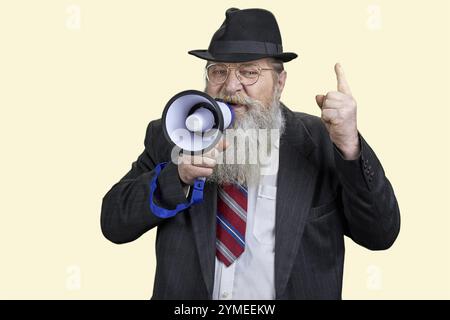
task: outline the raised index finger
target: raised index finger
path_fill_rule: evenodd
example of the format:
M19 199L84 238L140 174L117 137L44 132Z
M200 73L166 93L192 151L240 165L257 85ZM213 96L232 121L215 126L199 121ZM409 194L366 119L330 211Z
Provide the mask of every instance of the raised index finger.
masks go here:
M336 63L335 67L335 71L337 79L337 89L338 91L347 95L352 95L350 88L346 79L344 73L342 66L341 67L340 63Z

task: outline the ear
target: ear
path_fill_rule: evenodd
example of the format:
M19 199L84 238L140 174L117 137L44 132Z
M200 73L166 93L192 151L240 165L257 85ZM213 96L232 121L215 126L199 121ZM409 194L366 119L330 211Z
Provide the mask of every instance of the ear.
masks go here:
M283 70L278 76L277 85L278 83L279 89L279 91L280 96L284 88L287 76L287 74L286 70Z

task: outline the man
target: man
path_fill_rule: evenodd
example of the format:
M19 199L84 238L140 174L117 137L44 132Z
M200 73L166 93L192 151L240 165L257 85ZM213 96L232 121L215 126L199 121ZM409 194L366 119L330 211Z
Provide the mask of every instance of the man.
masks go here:
M157 265L152 299L341 299L344 256L344 234L371 251L390 248L398 235L400 224L399 208L392 188L376 155L358 132L356 118L356 105L340 64L335 65L338 90L316 96L316 101L321 110L321 118L290 110L279 101L287 78L283 63L296 58L296 54L283 52L280 32L274 16L268 11L260 9L237 10L227 9L225 21L213 37L208 50L195 50L188 53L206 60L207 93L230 104L235 114L234 129L276 129L281 134L268 143L269 157L268 163L217 163L218 155L231 151L249 153L250 146L265 147L257 136L241 149L224 139L210 152L194 157L182 155L178 163L170 162L171 150L162 133L161 120L152 121L147 128L144 151L132 165L132 169L104 196L102 208L101 225L105 237L118 244L133 241L148 230L157 227L156 253ZM172 209L189 198L189 189L197 177L207 177L203 201L169 218L159 218L149 207L150 181L156 176L155 167L162 162L169 162L157 176L156 200L160 206Z

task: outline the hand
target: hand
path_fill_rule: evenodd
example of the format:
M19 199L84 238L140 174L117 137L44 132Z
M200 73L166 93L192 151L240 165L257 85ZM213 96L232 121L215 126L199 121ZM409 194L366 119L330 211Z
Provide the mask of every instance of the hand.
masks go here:
M337 79L337 91L328 92L326 95L316 95L316 101L321 110L321 117L330 135L330 139L342 153L345 159L349 160L353 160L357 158L360 152L357 124L357 104L353 97L348 84L345 78L343 70L341 65L338 62L335 66L335 71Z
M209 177L213 172L214 167L217 165L217 156L222 152L228 148L229 143L222 139L218 143L215 147L206 153L197 156L186 155L184 154L179 157L178 166L178 171L181 181L188 185L193 185L196 178L201 177Z

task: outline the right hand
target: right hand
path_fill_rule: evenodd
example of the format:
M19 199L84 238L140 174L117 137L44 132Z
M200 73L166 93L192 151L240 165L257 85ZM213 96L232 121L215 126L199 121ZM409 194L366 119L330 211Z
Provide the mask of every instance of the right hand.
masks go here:
M201 177L209 177L213 172L214 167L217 165L217 158L219 154L228 148L229 144L227 141L222 139L218 142L216 146L206 153L199 155L194 156L182 154L179 158L178 171L181 181L187 185L193 185L196 178Z

